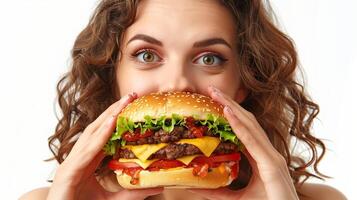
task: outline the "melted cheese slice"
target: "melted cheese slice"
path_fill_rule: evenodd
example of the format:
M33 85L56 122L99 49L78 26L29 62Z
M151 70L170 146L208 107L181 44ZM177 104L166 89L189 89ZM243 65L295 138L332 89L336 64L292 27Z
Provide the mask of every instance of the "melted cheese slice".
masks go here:
M162 143L158 144L152 144L136 145L137 146L128 145L123 147L126 148L132 151L135 155L138 158L142 161L144 162L153 154L162 148L168 145L167 143Z
M119 158L119 162L133 162L139 165L143 168L145 169L149 166L154 162L158 160L159 159L149 160L144 161L144 162L138 159L125 159L121 158L120 160Z
M189 156L185 156L180 158L175 159L179 161L180 161L186 165L190 164L191 161L198 156L202 156L200 155L193 155Z
M212 154L212 152L216 149L220 142L219 138L214 137L204 136L205 137L190 139L182 139L176 143L181 144L191 144L195 146L200 149L203 154L208 157ZM130 145L124 146L124 148L126 148L132 151L139 160L145 163L150 156L155 153L162 148L168 145L167 143L162 143L158 144L154 144L134 145L136 146ZM180 158L183 160L177 159L178 160L179 160L186 164L187 163L191 162L194 158L194 156L187 156Z
M214 137L204 136L205 137L190 139L182 139L176 143L183 144L191 144L195 146L200 149L203 154L208 157L212 154L215 149L216 149L220 142L219 138Z

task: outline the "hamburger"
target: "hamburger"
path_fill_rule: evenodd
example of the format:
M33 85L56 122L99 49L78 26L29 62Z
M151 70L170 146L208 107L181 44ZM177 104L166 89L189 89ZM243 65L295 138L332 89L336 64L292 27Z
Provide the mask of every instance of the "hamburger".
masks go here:
M117 119L116 129L104 148L106 154L112 157L108 164L109 168L115 172L118 183L124 188L129 189L160 187L193 188L216 188L226 186L238 177L240 153L244 147L234 133L223 115L223 106L204 95L186 92L169 92L165 93L153 93L139 98L135 100L122 110Z

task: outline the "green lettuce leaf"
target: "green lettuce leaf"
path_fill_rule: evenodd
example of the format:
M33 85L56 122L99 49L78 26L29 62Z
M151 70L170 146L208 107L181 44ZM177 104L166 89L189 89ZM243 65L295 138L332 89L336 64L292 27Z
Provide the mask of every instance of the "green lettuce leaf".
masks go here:
M114 155L117 147L118 140L112 141L114 140L109 140L105 145L103 149L105 153L105 154L110 155Z

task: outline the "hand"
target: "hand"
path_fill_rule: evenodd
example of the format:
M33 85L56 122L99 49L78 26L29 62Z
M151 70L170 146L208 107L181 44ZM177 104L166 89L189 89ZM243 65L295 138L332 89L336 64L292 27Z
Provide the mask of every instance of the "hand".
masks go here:
M64 199L68 200L75 199L133 199L143 199L148 196L157 194L162 192L163 188L137 190L133 191L127 190L122 190L116 193L106 192L98 182L94 174L95 170L105 156L102 150L103 147L113 132L116 124L117 116L124 107L138 96L134 93L124 97L112 105L106 110L92 123L85 129L67 157L61 164L57 170L54 180L49 192L48 199Z
M236 102L216 88L210 86L209 89L210 96L216 101L224 105L224 114L231 126L234 132L245 146L247 151L245 153L252 167L253 175L247 187L239 191L233 191L226 188L221 188L212 190L200 189L191 189L190 191L209 199L229 199L238 199L242 200L247 199L256 199L283 200L298 199L298 197L287 167L285 159L272 145L263 129L259 124L253 114L244 109Z

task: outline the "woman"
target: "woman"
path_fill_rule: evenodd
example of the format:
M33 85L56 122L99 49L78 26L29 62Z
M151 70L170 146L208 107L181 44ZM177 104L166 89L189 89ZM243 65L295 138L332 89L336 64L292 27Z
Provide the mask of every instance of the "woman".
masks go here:
M259 0L195 0L144 0L140 1L128 0L102 0L88 25L79 35L74 45L72 57L73 63L71 71L65 75L58 85L59 104L63 112L63 117L57 125L56 132L50 139L50 146L59 165L51 187L34 190L24 195L22 199L106 199L178 199L184 195L184 199L270 199L274 200L299 199L346 199L339 191L328 186L303 183L310 177L324 178L316 167L326 151L323 142L310 134L310 127L319 110L318 106L308 98L303 86L296 82L297 57L292 41L275 27L270 18L265 5ZM215 100L225 106L224 113L234 131L244 144L249 153L247 157L252 168L252 176L243 181L244 188L239 190L223 188L212 190L164 190L159 188L130 191L104 184L111 177L104 173L105 168L100 165L104 157L101 150L113 131L117 115L125 106L136 98L149 93L159 91L190 91L210 96ZM292 153L290 145L292 140L307 144L312 156L306 160ZM311 166L312 172L306 169ZM58 150L55 144L59 142ZM319 155L318 148L322 150Z

